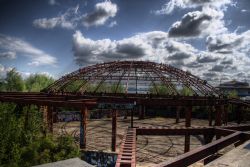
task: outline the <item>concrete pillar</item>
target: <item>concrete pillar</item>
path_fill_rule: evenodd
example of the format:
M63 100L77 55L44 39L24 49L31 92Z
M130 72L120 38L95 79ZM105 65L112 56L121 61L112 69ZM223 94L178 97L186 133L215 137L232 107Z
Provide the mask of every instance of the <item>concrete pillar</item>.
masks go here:
M114 153L116 150L116 141L117 127L117 110L113 109L112 112L112 140L111 144L112 142L111 149Z
M191 125L191 120L192 106L187 106L185 110L185 120L186 118L185 125L186 127L190 127ZM185 136L185 145L184 152L188 152L190 149L190 136L191 135L187 134Z
M87 114L88 110L86 106L84 106L81 110L81 115L80 130L80 147L81 149L85 149L86 147L86 130L87 118Z

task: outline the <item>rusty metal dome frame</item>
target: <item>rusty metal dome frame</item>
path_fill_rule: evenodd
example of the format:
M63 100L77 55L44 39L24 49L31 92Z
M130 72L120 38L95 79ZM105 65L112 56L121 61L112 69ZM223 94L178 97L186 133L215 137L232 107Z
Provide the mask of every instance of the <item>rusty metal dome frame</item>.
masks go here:
M181 95L181 90L185 87L192 91L192 94L196 96L219 96L222 94L212 86L205 81L187 71L184 71L169 65L146 61L114 61L112 62L103 63L85 67L64 76L59 79L42 91L49 93L62 93L62 92L83 94L90 93L119 93L128 94L126 93L135 94L145 94L149 93L156 94L160 94L158 85L162 85L165 89L165 95ZM113 86L112 92L110 92L104 88L100 89L104 84ZM122 92L118 92L120 84L125 90ZM94 85L91 90L88 85ZM72 90L72 85L75 85L74 90ZM148 90L153 88L153 93Z

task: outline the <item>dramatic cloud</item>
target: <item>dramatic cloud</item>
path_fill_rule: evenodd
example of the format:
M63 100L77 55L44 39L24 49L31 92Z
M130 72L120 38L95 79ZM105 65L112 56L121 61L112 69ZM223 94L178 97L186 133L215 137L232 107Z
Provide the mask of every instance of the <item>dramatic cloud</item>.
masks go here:
M4 52L0 53L0 59L15 59L16 57L16 53L11 51L7 51L9 52Z
M145 55L148 49L147 47L149 46L142 41L143 40L138 38L133 40L131 39L125 39L118 41L112 41L109 39L104 39L95 41L84 37L79 30L73 36L73 50L76 62L79 64L93 63L103 61L112 60L116 58L125 59L135 58L139 58Z
M213 34L218 34L222 33L227 32L227 29L223 20L224 14L223 12L209 7L203 7L202 11L196 11L190 12L186 14L183 16L181 21L176 22L170 27L169 32L169 36L172 37L201 37Z
M107 21L110 18L115 17L118 10L118 9L117 5L109 1L104 1L106 2L97 3L95 6L95 10L91 13L85 15L83 19L83 22L84 26L88 27L93 26L97 26L104 25Z
M82 14L79 10L79 5L73 8L69 8L66 12L62 14L58 14L58 16L50 18L42 18L36 19L33 21L33 25L38 28L45 29L63 28L66 29L75 29L81 22L85 27L105 25L104 24L111 18L115 17L117 13L118 9L117 5L108 1L104 1L106 2L97 3L93 12L88 14ZM111 21L108 25L108 27L113 27L117 25L117 21ZM50 0L48 4L54 5L58 3L54 0Z
M168 34L164 32L157 31L146 33L142 33L131 37L116 41L111 41L110 39L94 40L89 39L83 36L81 32L77 31L73 36L73 50L75 58L76 63L81 65L90 64L106 61L128 59L144 60L157 61L159 62L164 61L171 63L179 64L184 58L187 63L195 59L195 54L197 50L190 45L185 43L174 41L168 38Z
M198 63L214 63L216 62L221 58L216 55L212 54L203 54L205 53L198 55L197 60Z
M224 66L222 65L216 65L213 67L212 68L210 71L222 72L224 68Z
M178 8L183 9L190 8L194 8L207 6L211 6L215 8L222 8L226 6L224 5L232 4L232 1L230 0L171 0L163 6L162 9L158 10L153 13L158 14L171 14L174 10L174 9Z
M56 58L33 46L29 43L18 38L16 38L0 34L0 49L5 50L6 50L9 52L15 53L18 55L27 57L31 59L31 61L27 64L36 66L41 65L55 65L57 61Z
M57 17L49 18L43 18L37 19L33 21L33 25L38 28L45 29L52 29L58 27L68 29L73 29L77 26L77 22L81 19L81 17L78 13L78 10L79 6L74 7L76 8L70 8L63 14L58 15Z
M212 18L211 16L207 15L204 14L198 11L194 12L191 12L183 16L182 20L175 23L173 25L170 29L169 31L169 35L170 37L189 36L196 36L201 34L202 30L206 28L209 24L209 22Z
M231 53L236 52L249 53L250 45L250 30L247 31L240 34L233 33L217 35L213 36L209 36L206 41L208 50L213 52L222 53Z
M125 60L146 60L165 63L186 70L191 71L193 74L212 81L218 82L222 74L226 76L224 79L229 78L229 79L236 78L239 72L240 72L247 76L250 75L250 59L247 55L242 53L232 54L225 54L214 52L208 50L202 51L195 48L191 45L182 41L178 41L174 38L169 37L168 33L157 31L137 34L131 37L113 41L109 39L93 40L85 37L80 31L76 31L73 37L73 51L76 63L79 65L86 65L104 62L104 61ZM245 31L244 35L247 35ZM246 43L244 40L242 43Z

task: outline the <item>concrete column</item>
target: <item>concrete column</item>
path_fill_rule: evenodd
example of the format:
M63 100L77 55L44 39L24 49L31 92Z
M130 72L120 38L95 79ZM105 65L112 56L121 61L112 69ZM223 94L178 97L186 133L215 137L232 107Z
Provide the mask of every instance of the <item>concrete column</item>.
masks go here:
M187 106L185 112L185 120L186 118L185 125L186 127L190 127L191 125L191 120L192 106ZM187 134L185 136L185 145L184 152L188 152L190 149L190 136L191 135Z
M116 141L117 127L117 110L113 109L112 112L112 142L111 149L114 153L116 150Z
M86 147L86 130L87 118L87 114L88 110L86 106L84 106L81 110L81 115L80 130L80 147L81 149L85 149Z

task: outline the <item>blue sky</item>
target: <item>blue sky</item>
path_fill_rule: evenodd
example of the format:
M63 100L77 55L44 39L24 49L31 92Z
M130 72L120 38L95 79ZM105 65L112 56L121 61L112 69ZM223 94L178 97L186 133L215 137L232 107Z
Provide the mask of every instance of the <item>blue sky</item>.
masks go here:
M4 77L10 69L15 68L24 76L36 73L45 73L57 78L80 67L107 61L122 60L146 60L164 63L189 71L195 75L215 83L232 79L249 80L250 76L250 0L244 0L137 0L114 0L110 1L92 0L32 0L0 0L0 76Z

